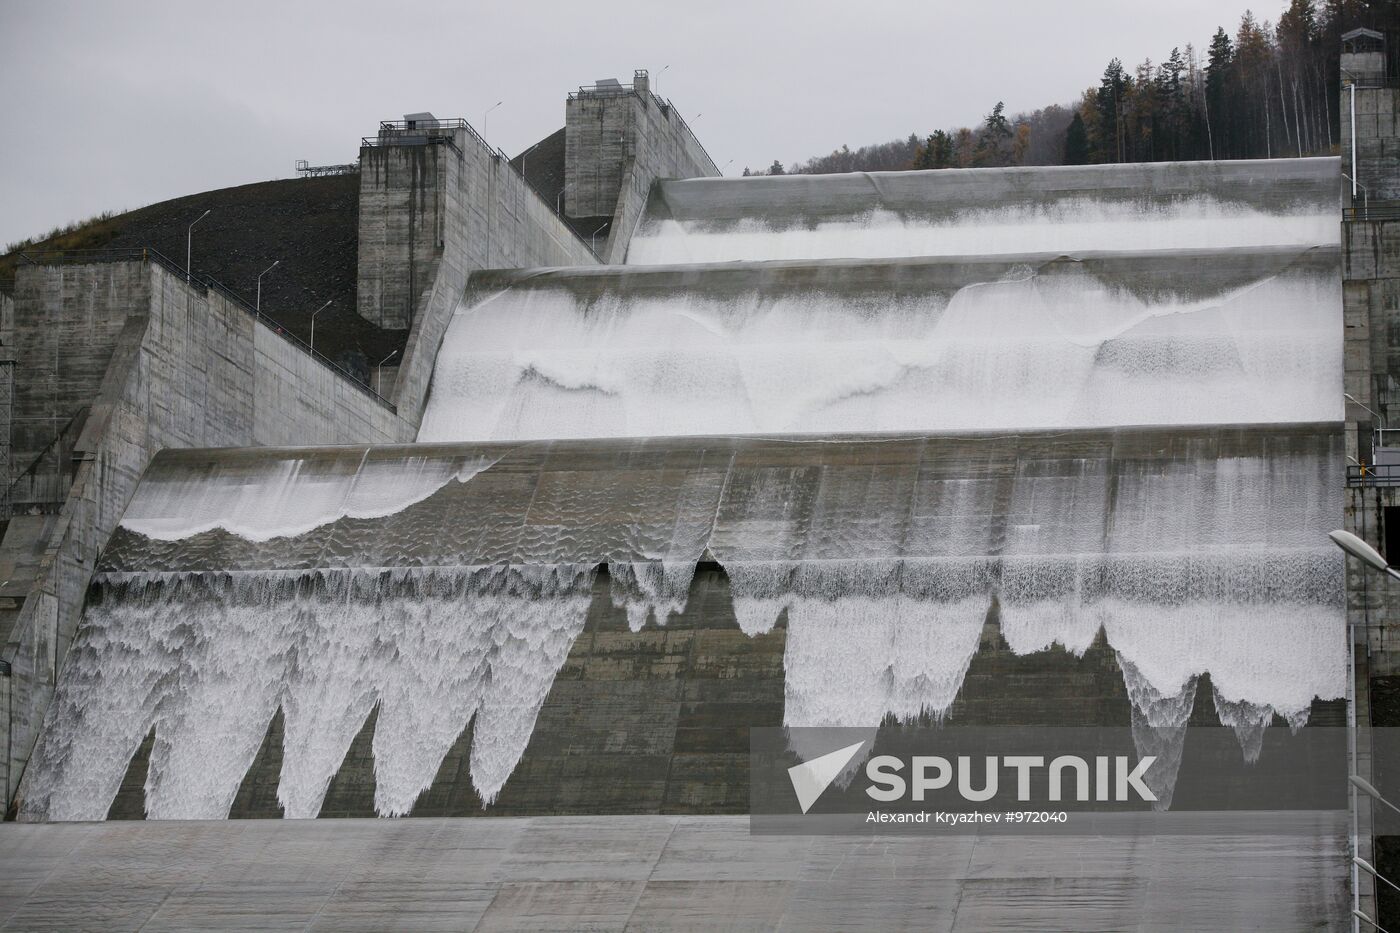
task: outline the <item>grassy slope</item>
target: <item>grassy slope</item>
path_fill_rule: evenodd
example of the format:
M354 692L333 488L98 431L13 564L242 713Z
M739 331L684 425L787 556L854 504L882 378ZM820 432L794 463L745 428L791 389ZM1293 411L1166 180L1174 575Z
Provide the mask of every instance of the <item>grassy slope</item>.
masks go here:
M100 218L28 246L27 250L153 247L180 265L185 262L187 225L207 209L213 212L194 228L193 269L210 275L253 304L258 273L278 259L282 264L263 278L262 310L305 341L310 335L310 314L330 299L335 303L316 318L316 348L367 377L367 365L404 346L405 332L377 329L355 313L359 175L346 175L264 182L190 195L107 218ZM11 288L18 256L14 252L0 257L0 288Z

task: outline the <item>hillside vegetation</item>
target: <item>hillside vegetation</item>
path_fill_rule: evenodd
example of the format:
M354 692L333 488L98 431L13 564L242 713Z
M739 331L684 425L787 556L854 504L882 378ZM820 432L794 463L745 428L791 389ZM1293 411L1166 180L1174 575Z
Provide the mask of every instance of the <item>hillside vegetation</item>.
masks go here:
M1393 75L1400 52L1400 0L1294 0L1275 24L1246 11L1233 31L1220 27L1203 50L1187 43L1164 51L1163 59L1128 67L1117 57L1108 63L1096 85L1086 89L1078 101L1011 116L998 101L978 128L946 128L852 150L848 147L787 167L777 161L754 174L815 173L1000 166L1294 157L1333 153L1338 145L1341 35L1362 25L1386 33Z
M108 214L8 248L0 260L0 289L11 290L22 253L38 254L54 250L95 250L151 247L181 266L185 265L187 226L206 210L212 212L194 228L192 270L211 276L251 304L256 302L257 276L276 260L281 263L262 278L262 311L304 341L310 337L310 316L328 300L334 303L316 318L316 349L367 379L370 365L403 344L404 332L375 328L356 313L359 176L351 175L270 181L195 194L118 214Z

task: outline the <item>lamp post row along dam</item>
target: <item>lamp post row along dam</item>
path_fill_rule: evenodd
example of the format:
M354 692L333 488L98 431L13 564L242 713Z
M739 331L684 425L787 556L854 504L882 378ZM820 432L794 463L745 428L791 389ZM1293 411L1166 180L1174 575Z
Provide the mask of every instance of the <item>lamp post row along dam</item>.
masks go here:
M1398 221L1379 206L1400 198L1393 132L1398 90L1359 80L1340 158L727 178L644 72L569 95L563 141L517 166L463 123L417 114L384 125L361 146L356 313L402 336L402 348L360 382L221 289L150 252L22 263L0 321L13 383L0 633L10 851L0 924L172 928L216 916L250 921L244 897L271 898L291 926L483 928L1343 929L1376 895L1350 857L1382 860L1362 805L1357 831L1096 839L750 836L750 728L847 727L880 738L909 724L1127 728L1139 753L1178 762L1193 727L1232 728L1241 765L1259 761L1277 732L1371 722L1371 690L1390 691L1393 594L1346 563L1326 533L1344 527L1384 549L1400 526L1382 422L1393 403ZM159 867L155 880L95 867L125 846ZM1175 770L1153 778L1159 809L1171 807ZM1367 75L1376 53L1348 51L1347 74ZM1357 772L1386 788L1362 737ZM1368 205L1352 204L1343 171L1369 187ZM794 764L825 753L792 740Z

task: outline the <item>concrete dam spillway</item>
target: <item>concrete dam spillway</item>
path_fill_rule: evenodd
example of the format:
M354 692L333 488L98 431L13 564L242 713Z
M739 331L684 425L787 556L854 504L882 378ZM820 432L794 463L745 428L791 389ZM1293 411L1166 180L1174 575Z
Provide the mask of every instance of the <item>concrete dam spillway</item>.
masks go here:
M478 275L442 341L419 439L432 441L775 432L825 433L1340 420L1342 342L1336 160L1335 159L696 180L658 183L630 248L627 267L519 271Z
M985 430L1189 423L1255 423L1339 420L1342 406L1339 253L1334 245L1233 250L853 262L753 263L508 272L481 275L450 325L439 356L419 439L436 441L745 433L848 433L866 431Z
M1183 727L1198 675L1210 672L1218 714L1248 741L1277 715L1301 725L1315 700L1344 693L1346 659L1340 619L1339 558L1318 533L1335 510L1338 433L1325 427L1089 431L1067 436L634 440L291 451L171 452L156 459L104 559L88 620L55 714L66 728L51 732L34 765L33 816L88 820L105 815L135 747L152 727L158 735L145 784L151 817L224 817L280 703L286 728L279 795L287 816L314 816L355 735L376 703L376 807L383 816L408 813L474 715L470 778L485 803L501 790L529 743L535 718L588 613L596 567L607 566L611 598L635 632L684 612L701 558L717 561L728 577L738 628L758 637L786 618L784 724L878 727L885 718L941 717L953 705L995 597L1006 642L1019 655L1059 646L1082 656L1102 629L1119 660L1136 715L1151 727ZM390 515L354 516L348 502L386 499L383 478L394 471L432 479L437 489L408 488ZM246 502L267 503L286 534L248 536Z
M1300 728L1317 705L1347 692L1341 558L1324 538L1342 515L1341 341L1336 159L1269 162L665 182L656 186L623 266L477 273L440 346L417 445L161 453L148 470L105 552L21 793L22 819L103 819L143 750L140 808L151 818L222 818L239 809L276 721L282 748L271 781L283 816L314 817L350 781L382 816L418 813L457 754L477 808L511 804L522 774L548 774L554 695L574 679L583 637L606 611L625 621L613 637L659 637L721 598L729 627L722 666L778 638L780 724L860 726L952 716L991 626L1011 656L1105 654L1141 742L1180 742L1191 711L1203 702L1237 732L1247 759L1275 720ZM348 774L363 740L369 778ZM571 695L607 703L602 686Z
M936 256L986 256L1107 250L1144 251L1336 244L1339 166L1334 158L1198 163L1168 163L847 174L828 176L790 175L741 179L707 178L659 182L628 249L628 264L654 264Z

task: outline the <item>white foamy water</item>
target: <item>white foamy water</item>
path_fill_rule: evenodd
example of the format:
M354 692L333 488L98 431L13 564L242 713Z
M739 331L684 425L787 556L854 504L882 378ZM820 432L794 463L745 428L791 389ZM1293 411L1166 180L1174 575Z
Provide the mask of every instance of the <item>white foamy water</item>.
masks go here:
M716 559L726 571L739 628L756 637L785 621L785 724L858 727L949 716L979 646L998 635L1015 655L1062 649L1080 656L1102 636L1120 661L1138 748L1169 763L1157 794L1167 801L1200 677L1209 674L1216 711L1252 761L1275 714L1300 726L1314 700L1344 696L1347 676L1341 557L1321 536L1341 519L1339 465L1286 440L1201 439L1187 428L1142 450L1133 431L1075 458L1076 432L985 457L968 438L890 440L919 448L903 460L872 444L827 461L817 440L755 459L734 442L638 442L623 451L553 453L551 470L435 448L195 455L142 481L113 542L139 561L106 578L68 657L22 792L24 819L102 819L138 745L154 729L145 800L151 818L225 817L278 709L285 725L278 797L288 817L315 817L353 741L374 714L375 809L384 816L408 814L468 726L470 779L487 806L509 785L548 693L587 617L596 566L610 569L609 598L636 632L685 610L697 560ZM1333 421L1341 418L1342 340L1335 159L1262 164L1141 166L663 183L632 245L629 264L745 261L720 265L498 273L457 309L438 354L420 441L782 434L907 433ZM140 557L174 571L145 573Z
M744 261L977 255L1104 250L1136 251L1337 244L1341 166L1335 158L1232 163L1195 163L842 174L666 181L657 186L628 249L627 262L634 265Z
M50 715L54 718L26 773L25 818L91 820L104 818L136 747L152 728L157 734L146 785L147 815L161 820L224 818L278 707L284 712L284 732L278 798L287 818L315 818L355 736L378 704L374 743L377 812L385 816L403 815L431 784L445 755L470 722L474 725L469 765L473 784L487 805L495 799L524 753L541 705L583 624L591 597L593 568L486 568L449 573L335 575L324 578L247 574L229 578L127 580L91 609Z
M1339 280L1332 265L1271 269L1222 291L1192 296L1186 290L1135 295L1114 283L1055 264L1048 275L1024 268L1007 278L910 294L895 273L873 292L803 291L784 296L753 284L734 285L735 270L710 267L667 289L640 288L634 276L585 274L517 285L456 311L439 353L419 440L450 441L765 433L832 433L1337 420L1341 414L1341 308ZM1188 289L1194 262L1181 259L1180 288Z
M254 542L295 536L345 517L367 519L386 517L427 498L450 481L464 482L491 464L486 458L425 455L385 459L376 457L371 448L345 448L332 457L305 458L291 451L284 459L247 461L232 456L227 462L208 462L202 472L178 474L174 479L157 477L140 485L121 522L131 530L159 540L176 540L219 528Z
M729 226L664 219L643 227L630 244L626 260L629 265L724 262L756 259L813 261L822 259L1026 254L1057 250L1069 253L1097 250L1229 249L1244 244L1263 246L1305 246L1338 241L1337 209L1283 215L1240 207L1202 196L1159 211L1144 211L1135 203L1111 204L1083 197L1043 207L968 209L951 218L913 217L881 208L803 226L780 227L761 219L743 219Z

